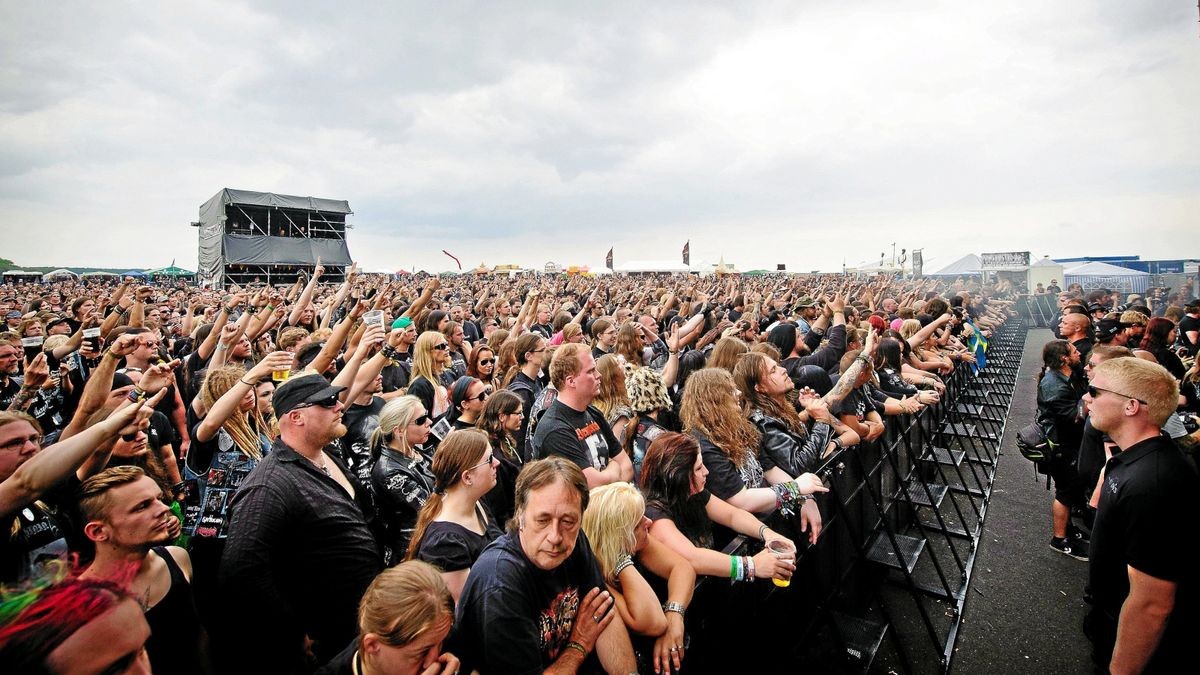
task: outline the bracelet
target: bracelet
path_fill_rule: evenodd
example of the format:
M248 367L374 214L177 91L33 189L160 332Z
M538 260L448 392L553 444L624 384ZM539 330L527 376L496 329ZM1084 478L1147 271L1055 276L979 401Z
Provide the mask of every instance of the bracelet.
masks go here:
M126 395L130 402L136 403L142 401L146 398L147 392L134 385L132 390Z
M252 315L252 316L256 314L258 310L256 307L252 306L248 306L245 310L247 314Z
M664 612L673 612L678 613L681 617L685 617L686 607L681 603L672 601L668 601L663 607Z
M624 554L618 558L618 562L612 574L612 578L618 588L620 587L619 582L619 575L626 569L633 566L634 562L632 558L629 554Z
M398 354L396 348L391 345L386 345L385 343L381 350L382 355L386 358L390 360L396 360Z
M227 349L228 347L224 344L220 342L218 342L215 348L218 351Z
M119 361L123 356L117 354L110 349L106 350L104 356L111 356L115 359Z
M572 640L567 643L566 648L571 649L577 650L580 654L586 657L588 653L586 649L579 643Z
M746 574L745 579L747 581L753 581L755 578L755 568L753 558L750 556L746 556L745 559Z
M239 382L244 385L251 387L255 384L251 382L247 382L243 379L239 378Z
M275 308L275 306L271 304L267 304L265 307L264 311L269 312L273 311Z
M762 524L758 531L759 539L765 541L766 541L765 532L768 528L767 524Z
M171 486L171 491L175 493L181 492L185 490L187 485L186 481L181 481Z

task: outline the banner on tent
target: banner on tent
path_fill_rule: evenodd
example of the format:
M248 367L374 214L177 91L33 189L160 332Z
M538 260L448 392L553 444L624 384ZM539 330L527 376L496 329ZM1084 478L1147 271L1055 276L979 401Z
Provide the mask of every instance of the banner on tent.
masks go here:
M1022 252L1013 252L981 253L981 270L998 270L1016 267L1028 267L1030 263L1030 252L1026 251Z

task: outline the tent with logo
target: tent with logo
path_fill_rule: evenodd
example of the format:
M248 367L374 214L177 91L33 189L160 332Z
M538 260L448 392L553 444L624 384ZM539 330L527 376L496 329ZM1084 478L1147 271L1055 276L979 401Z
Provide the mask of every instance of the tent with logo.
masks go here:
M1095 261L1069 268L1064 271L1063 287L1078 282L1085 291L1100 289L1118 290L1125 294L1146 292L1151 275L1147 273L1103 262Z

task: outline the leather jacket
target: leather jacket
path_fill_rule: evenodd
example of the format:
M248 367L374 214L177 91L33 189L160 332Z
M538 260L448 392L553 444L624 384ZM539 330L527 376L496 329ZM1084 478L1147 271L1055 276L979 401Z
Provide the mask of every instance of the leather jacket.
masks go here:
M749 418L760 431L761 437L759 449L760 457L764 470L777 466L794 478L806 473L813 472L820 466L822 456L829 443L836 435L831 426L818 421L805 436L794 434L783 421L767 415L761 410L756 409L751 413Z
M389 566L398 562L405 556L420 510L434 490L435 481L431 469L431 461L421 450L417 449L418 459L410 458L391 448L384 447L371 472L371 480L377 503L380 540L384 547L385 564Z

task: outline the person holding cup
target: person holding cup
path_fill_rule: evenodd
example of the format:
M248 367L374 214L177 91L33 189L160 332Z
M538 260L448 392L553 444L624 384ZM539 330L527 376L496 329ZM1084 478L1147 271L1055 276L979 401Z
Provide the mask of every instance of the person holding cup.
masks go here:
M620 617L630 631L636 653L645 673L652 669L657 673L668 673L681 667L684 656L684 616L695 586L695 571L684 558L648 533L652 522L645 516L645 499L631 483L619 482L590 489L589 506L584 512L582 526L589 540ZM649 580L643 575L647 572L667 581L665 604L657 595Z
M737 533L766 542L782 541L794 551L795 543L763 524L752 513L736 507L708 492L706 488L707 469L702 459L698 440L688 435L668 431L661 435L650 445L643 463L640 486L646 500L646 517L652 520L649 534L689 562L698 574L727 578L735 582L769 578L790 579L795 568L794 560L779 557L768 548L753 556L729 556L714 550L713 524L722 525Z

